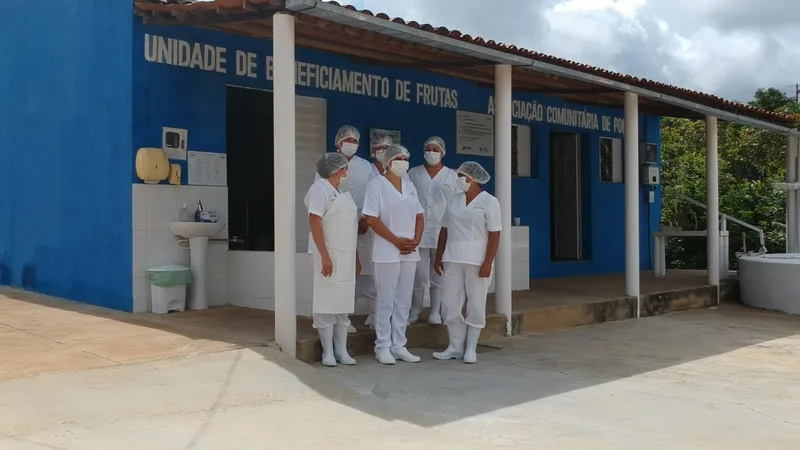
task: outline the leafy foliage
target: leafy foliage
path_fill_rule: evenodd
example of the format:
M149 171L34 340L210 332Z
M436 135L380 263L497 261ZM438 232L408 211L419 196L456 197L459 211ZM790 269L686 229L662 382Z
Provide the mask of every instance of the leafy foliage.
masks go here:
M775 189L772 184L786 180L786 136L735 124L720 121L718 129L720 212L761 228L765 231L766 248L771 252L782 252L785 248L785 229L776 223L786 223L785 191ZM702 202L706 199L705 122L682 119L664 118L661 127L662 149L662 224L680 226L685 230L706 230L706 214L704 209L690 204L680 198L681 194ZM674 238L667 240L666 259L674 268L689 269L704 269L706 265L706 240L702 238ZM758 89L750 105L788 114L800 113L800 105L777 88ZM735 263L735 252L740 251L745 242L748 250L758 250L760 244L756 232L729 222L731 263ZM746 242L741 236L746 232Z

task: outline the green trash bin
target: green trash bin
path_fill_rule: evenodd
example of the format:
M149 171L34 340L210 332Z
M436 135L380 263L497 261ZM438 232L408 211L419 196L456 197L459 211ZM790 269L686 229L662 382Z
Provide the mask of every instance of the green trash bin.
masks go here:
M167 313L171 311L184 311L186 304L186 285L191 284L192 278L191 269L187 267L178 265L164 265L148 269L148 277L151 283L151 311L155 313Z

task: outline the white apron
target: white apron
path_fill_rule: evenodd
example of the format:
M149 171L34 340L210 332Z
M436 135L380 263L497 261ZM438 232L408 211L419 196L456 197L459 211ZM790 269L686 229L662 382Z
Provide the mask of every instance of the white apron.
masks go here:
M315 251L313 255L313 263L314 279L312 313L319 314L350 314L354 312L356 256L358 224L358 208L349 193L341 193L336 199L325 214L322 220L322 225L325 241L333 266L333 272L330 277L325 277L321 274L322 262L319 252Z

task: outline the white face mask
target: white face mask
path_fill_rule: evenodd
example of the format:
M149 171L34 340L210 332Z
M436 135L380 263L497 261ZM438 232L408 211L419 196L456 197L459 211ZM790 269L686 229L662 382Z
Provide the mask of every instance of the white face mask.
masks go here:
M390 163L391 167L390 166L391 170L396 176L400 177L404 176L407 172L409 167L409 162L402 160L395 160Z
M348 179L348 177L347 173L343 173L345 174L340 175L339 180L339 186L340 188L345 185Z
M442 158L442 154L437 151L425 151L424 154L424 158L427 164L434 166L438 164L441 160Z
M465 192L470 188L471 184L471 183L467 181L466 177L458 177L456 183L457 187L460 191Z
M358 144L352 143L343 143L341 146L341 153L345 156L349 158L353 156L357 151L358 147Z
M376 150L375 153L375 158L378 162L382 161L385 154L386 150Z

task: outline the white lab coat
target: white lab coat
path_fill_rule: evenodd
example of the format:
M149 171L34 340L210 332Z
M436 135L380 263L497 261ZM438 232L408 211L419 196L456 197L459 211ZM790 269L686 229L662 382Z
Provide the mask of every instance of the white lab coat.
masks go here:
M416 215L425 213L419 201L416 189L409 179L403 178L401 186L402 192L398 191L385 176L381 176L373 179L369 184L362 213L365 216L377 217L394 235L403 238L414 239L416 229ZM391 263L405 261L419 261L419 254L416 250L412 253L407 255L401 255L399 250L391 243L382 237L375 234L373 243L372 262L377 263Z
M457 174L455 170L444 166L432 179L427 171L424 164L411 169L407 175L414 184L419 194L420 203L425 211L425 229L419 247L433 249L437 247L441 219L450 199L457 190L456 186Z
M472 327L481 328L485 327L486 315L486 298L493 274L493 270L489 277L483 278L479 277L479 270L485 259L489 233L502 231L500 206L498 199L486 192L482 192L467 205L465 193L458 193L451 198L440 225L447 229L447 240L443 256L444 270L442 278L442 313L443 323L447 325L457 325L465 323ZM467 315L465 319L462 315L465 296L467 303Z
M326 247L333 264L333 271L330 277L325 277L321 274L322 266L322 259L315 246L313 254L313 266L314 280L312 314L349 314L354 312L357 228L359 217L356 205L349 193L340 193L326 180L320 179L310 188L305 198L305 202L309 213L322 217L322 224Z

